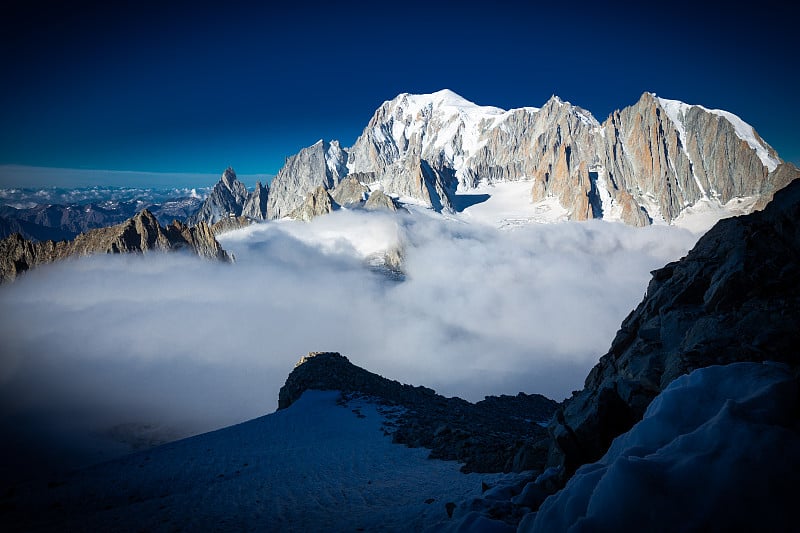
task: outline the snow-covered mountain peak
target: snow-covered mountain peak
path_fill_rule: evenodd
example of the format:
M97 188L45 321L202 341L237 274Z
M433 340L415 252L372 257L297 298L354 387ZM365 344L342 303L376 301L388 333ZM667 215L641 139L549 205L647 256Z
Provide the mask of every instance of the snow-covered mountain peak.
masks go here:
M228 189L233 190L234 184L237 180L236 173L232 167L228 167L223 173L221 177L222 182Z
M541 109L548 109L551 113L554 108L566 111L573 114L582 122L586 125L595 128L599 128L600 124L592 114L591 112L562 99L556 95L552 95L542 107ZM539 111L540 109L532 108L525 108L526 110Z
M723 118L732 125L737 136L744 141L755 151L762 163L770 172L774 171L781 162L774 150L758 136L753 127L745 122L738 116L728 111L717 109L709 109L699 105L688 104L681 101L658 97L654 94L650 93L665 111L681 135L682 141L686 143L685 121L690 109L696 108Z
M458 112L469 116L476 115L494 115L504 113L504 110L493 106L481 106L468 100L449 89L444 89L431 93L415 94L407 93L403 93L399 95L394 99L388 102L392 107L400 107L419 110L426 107L432 110L439 110L445 113Z
M338 183L343 177L347 175L348 171L346 164L347 160L347 152L342 148L337 140L333 140L329 143L326 143L321 140L319 141L323 143L323 148L325 151L325 159L326 165L333 179L334 183Z
M463 98L451 90L444 89L430 94L417 94L403 93L382 105L374 114L367 127L352 148L348 167L350 172L377 172L409 155L431 161L458 171L467 159L475 154L486 142L484 133L490 128L495 127L506 112L500 108L489 106L480 106Z

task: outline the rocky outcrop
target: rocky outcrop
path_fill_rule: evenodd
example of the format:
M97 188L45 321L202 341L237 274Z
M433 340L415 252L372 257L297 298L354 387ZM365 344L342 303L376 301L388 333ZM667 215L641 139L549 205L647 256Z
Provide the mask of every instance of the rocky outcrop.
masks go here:
M272 182L267 207L267 214L269 219L277 219L287 216L301 206L315 189L320 186L327 190L333 189L347 173L347 169L345 165L347 158L347 152L340 147L338 141L329 142L321 140L315 144L302 150L297 154L288 158Z
M796 180L774 195L774 200L761 212L720 221L702 237L685 258L654 271L644 299L624 321L609 350L587 376L583 390L573 394L556 414L550 426L554 439L550 462L564 467L568 476L580 465L600 458L616 436L626 431L641 419L651 400L678 376L706 366L744 361L777 361L787 363L798 373L800 369L797 347L800 342L800 243L800 180Z
M269 194L269 185L262 185L261 181L257 181L255 189L253 192L249 194L242 209L241 216L256 220L263 220L267 219L267 205Z
M660 98L645 92L636 104L613 113L603 125L603 134L599 144L598 156L607 177L606 190L626 190L648 213L649 219L662 219L670 224L686 206L693 205L702 199L711 200L724 204L734 198L751 196L770 198L780 187L781 179L773 173L781 163L775 151L760 138L751 127L730 113Z
M216 236L245 227L252 225L256 223L254 219L243 216L237 217L228 217L220 220L210 226L212 233Z
M157 251L190 250L201 257L230 262L230 257L220 246L208 225L202 222L191 228L177 221L165 228L161 226L150 211L144 210L124 223L83 233L70 241L52 241L30 242L17 233L0 241L0 283L14 280L21 273L42 264L49 263L74 256L83 256L102 253L146 253Z
M202 221L208 224L213 224L224 218L241 215L244 206L248 198L247 188L237 179L235 171L229 167L225 171L204 202L199 211L187 219L188 225L195 225Z
M341 181L334 189L330 191L330 195L335 202L341 206L346 207L353 207L362 205L369 193L369 188L360 182L357 176L348 176Z
M371 193L364 205L364 209L372 211L381 210L385 211L396 212L398 209L397 205L393 198L385 194L380 190L376 190Z
M330 213L339 207L333 200L323 185L319 185L311 192L303 203L288 215L288 217L296 220L309 221L318 216Z
M286 409L307 390L339 390L345 395L359 394L375 397L385 402L404 407L406 412L387 428L395 442L431 449L431 457L464 462L462 470L483 472L518 471L540 468L544 463L546 444L546 431L537 423L550 417L558 404L540 395L526 395L491 397L474 404L458 398L446 398L425 387L407 385L384 378L353 365L346 357L334 352L312 352L299 361L280 390L278 409Z
M234 170L229 167L224 172L222 176L197 212L187 218L186 223L190 225L195 225L202 222L212 225L224 219L242 216L257 220L263 220L267 218L267 207L269 195L269 186L263 186L259 180L253 193L249 193L243 183L239 181Z

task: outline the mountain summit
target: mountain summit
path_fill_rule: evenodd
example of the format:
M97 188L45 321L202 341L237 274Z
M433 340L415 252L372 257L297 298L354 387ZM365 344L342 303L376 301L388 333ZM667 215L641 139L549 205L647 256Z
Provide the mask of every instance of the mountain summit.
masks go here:
M636 104L614 112L601 124L589 111L553 96L540 108L526 107L508 110L475 104L447 89L430 94L401 94L380 105L352 147L343 149L337 141L320 141L289 158L272 183L265 218L274 219L293 215L319 185L332 192L345 177L352 177L365 188L364 201L375 189L402 201L421 204L437 211L455 211L455 192L465 192L480 186L508 182L529 182L529 203L556 202L569 220L603 219L641 226L656 223L674 224L692 210L716 210L720 216L763 208L775 192L800 175L799 169L781 160L776 152L745 122L732 113L662 98L645 92ZM241 202L229 211L239 215Z
M202 221L211 225L229 217L246 216L253 219L262 220L266 218L266 207L269 190L269 186L262 186L259 180L254 191L250 194L243 183L239 181L233 168L229 167L223 173L221 177L198 211L187 219L187 224L194 225Z

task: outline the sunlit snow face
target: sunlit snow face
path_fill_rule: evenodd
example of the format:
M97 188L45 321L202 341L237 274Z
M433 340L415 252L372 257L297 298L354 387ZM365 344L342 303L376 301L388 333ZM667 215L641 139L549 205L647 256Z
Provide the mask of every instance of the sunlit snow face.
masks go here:
M268 223L229 233L219 240L238 259L234 265L217 264L181 254L136 256L98 256L41 267L0 288L1 341L0 388L4 424L14 416L42 422L38 427L71 426L102 432L125 423L163 428L170 437L208 430L272 412L276 407L278 390L298 358L310 351L339 351L357 365L401 382L430 386L443 394L478 400L489 394L541 393L559 400L581 387L586 373L609 346L620 322L643 296L651 270L683 255L697 238L686 231L665 227L635 228L600 222L529 226L506 231L437 218L340 211L309 223ZM364 258L396 244L404 247L406 279L398 283L364 266Z

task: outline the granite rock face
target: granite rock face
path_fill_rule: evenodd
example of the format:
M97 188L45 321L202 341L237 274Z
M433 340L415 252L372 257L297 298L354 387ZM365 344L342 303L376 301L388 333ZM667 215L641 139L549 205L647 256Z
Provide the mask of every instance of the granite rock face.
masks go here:
M234 170L229 167L224 172L222 176L215 186L198 211L186 219L187 225L195 225L202 222L212 225L226 218L243 216L256 220L263 220L267 218L267 206L269 194L269 186L262 186L261 181L257 182L255 189L252 193L248 192L244 184L237 178Z
M340 147L338 141L329 142L321 140L315 144L302 150L297 154L287 158L286 162L272 182L267 207L267 215L269 219L278 219L287 216L301 206L312 192L320 186L327 190L334 189L348 172L345 165L347 158L347 152Z
M229 167L224 172L218 183L214 187L197 213L187 219L188 225L194 225L202 221L212 225L223 218L241 215L245 203L248 197L248 193L245 186L237 179L235 171Z
M339 207L327 191L324 186L319 185L311 192L303 203L288 215L288 217L296 220L309 221L318 216L330 213Z
M262 185L261 181L257 181L255 190L249 194L242 208L241 216L256 220L263 220L267 219L267 205L269 194L269 185Z
M462 471L490 472L531 470L543 467L547 444L546 431L536 422L548 419L556 408L557 403L540 395L527 395L488 397L483 401L473 404L458 398L444 398L428 388L401 384L355 366L346 357L334 352L311 352L297 363L279 393L279 409L286 409L307 390L339 390L345 395L361 394L377 398L384 402L404 407L406 412L388 428L395 442L414 447L425 447L431 449L431 457L463 462Z
M334 189L330 191L330 195L335 202L341 206L346 207L353 207L362 205L369 193L369 188L361 182L357 176L352 175L343 179Z
M221 219L209 227L215 236L218 236L228 232L252 225L256 223L255 219L244 216L237 217L229 217Z
M777 361L789 364L797 373L800 369L797 347L800 343L800 228L800 180L796 180L775 194L773 201L762 211L720 221L702 237L685 258L654 271L644 299L622 324L608 352L591 371L582 390L573 394L559 410L549 426L554 438L550 463L563 466L568 476L582 464L595 461L604 454L613 438L629 429L640 420L651 400L678 376L706 366L744 361Z
M786 181L775 174L777 167L782 164L774 150L762 140L752 128L730 113L660 98L645 92L636 104L611 114L603 125L603 134L598 145L598 159L607 191L626 191L647 213L649 220L660 219L669 223L675 220L684 208L704 199L724 204L737 197L756 197L769 199Z
M439 211L452 211L455 190L467 190L483 184L525 180L531 183L530 198L532 202L555 198L572 221L600 218L637 226L675 222L688 207L704 204L720 207L735 199L750 199L749 209L761 209L777 190L800 174L795 166L782 162L775 152L750 126L731 113L661 98L645 92L636 104L614 112L601 124L588 111L553 96L541 108L527 107L506 111L493 107L478 106L447 90L425 95L402 94L380 105L353 146L346 150L321 141L288 159L272 187L269 218L281 218L297 208L317 185L333 191L345 176L357 176L358 183Z
M162 227L150 211L144 210L124 223L104 228L95 229L79 235L71 241L52 241L32 242L25 239L20 234L14 234L0 241L0 283L12 281L21 273L42 264L49 263L70 257L104 253L138 253L163 252L177 250L189 250L202 257L229 262L230 258L216 240L210 227L202 222L191 228L177 221L166 227Z
M397 212L398 207L395 201L389 196L385 194L380 190L376 190L371 193L364 205L364 209L372 211L379 210L394 212Z

